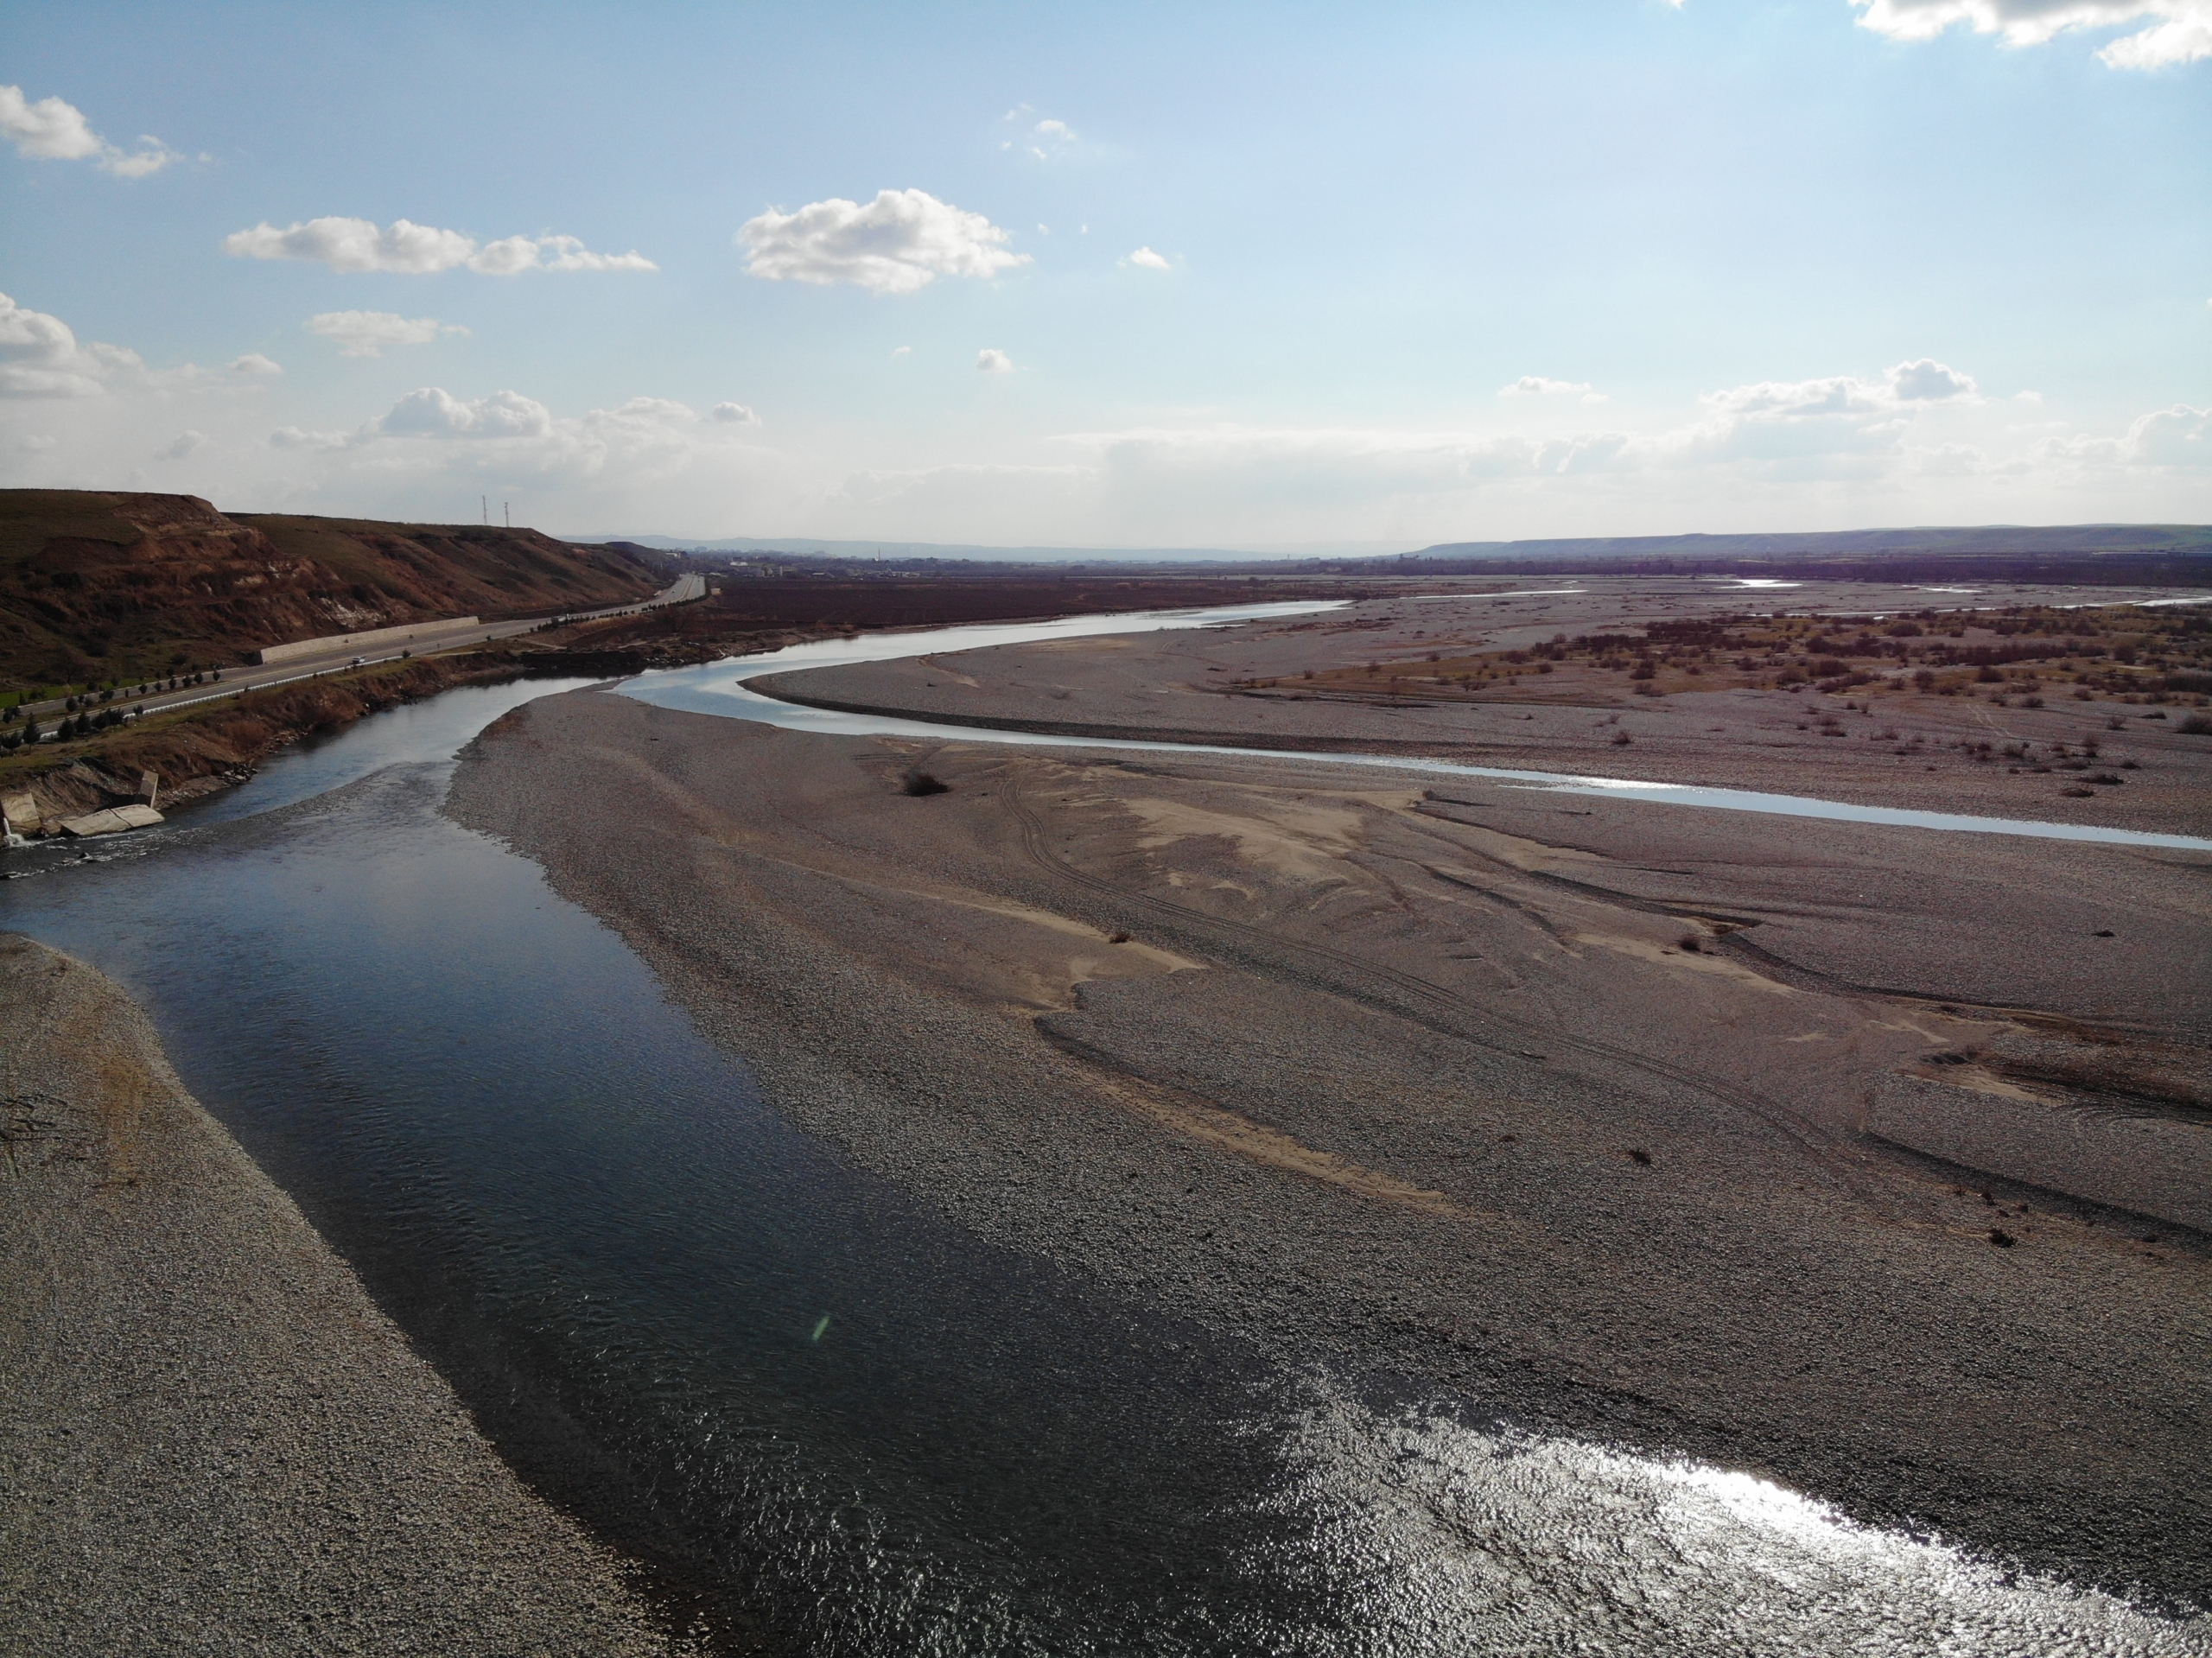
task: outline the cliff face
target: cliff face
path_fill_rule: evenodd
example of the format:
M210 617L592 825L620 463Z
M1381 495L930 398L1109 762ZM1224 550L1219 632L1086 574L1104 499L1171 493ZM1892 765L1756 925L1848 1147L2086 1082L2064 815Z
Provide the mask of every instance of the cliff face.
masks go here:
M199 497L94 492L0 490L0 689L153 675L178 666L237 664L266 644L467 613L490 619L624 602L649 594L666 579L653 554L564 544L533 530L464 525L434 526L282 515L224 515Z

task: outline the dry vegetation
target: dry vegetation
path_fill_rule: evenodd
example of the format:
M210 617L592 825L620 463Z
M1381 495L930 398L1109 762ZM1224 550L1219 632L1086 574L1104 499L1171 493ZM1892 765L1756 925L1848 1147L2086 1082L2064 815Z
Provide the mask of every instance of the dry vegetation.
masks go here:
M1430 702L1481 701L1624 706L1623 698L1738 689L1806 689L1876 697L1898 692L1985 697L2001 705L2043 706L2047 697L2194 707L2212 706L2212 615L2125 607L2068 609L2018 606L1986 617L1925 609L1909 616L1810 617L1731 615L1649 623L1638 630L1555 636L1548 643L1507 650L1475 651L1443 642L1421 657L1306 670L1298 676L1239 680L1230 689L1294 698L1415 699Z

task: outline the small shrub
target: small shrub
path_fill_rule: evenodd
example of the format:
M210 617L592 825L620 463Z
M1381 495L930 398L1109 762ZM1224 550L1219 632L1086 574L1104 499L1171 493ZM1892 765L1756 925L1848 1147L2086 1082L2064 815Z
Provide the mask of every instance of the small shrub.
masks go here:
M1630 1147L1626 1153L1630 1160L1642 1166L1650 1166L1654 1160L1652 1155L1649 1151L1640 1147Z
M1703 948L1699 936L1695 934L1687 934L1679 940L1679 948L1687 953L1699 953Z
M1630 734L1624 731L1617 731L1611 740L1614 746L1625 746L1630 743L1632 740Z
M2212 734L2212 720L2202 715L2192 715L2183 718L2177 728L2181 734L2196 735Z
M901 793L910 797L926 797L949 792L950 787L929 772L919 770L910 770L902 777Z
M1130 943L1131 935L1124 931L1116 931L1109 935L1108 942L1116 944Z
M2013 1248L2018 1240L2003 1229L1992 1227L1988 1233L1988 1241L1993 1246L2003 1248Z

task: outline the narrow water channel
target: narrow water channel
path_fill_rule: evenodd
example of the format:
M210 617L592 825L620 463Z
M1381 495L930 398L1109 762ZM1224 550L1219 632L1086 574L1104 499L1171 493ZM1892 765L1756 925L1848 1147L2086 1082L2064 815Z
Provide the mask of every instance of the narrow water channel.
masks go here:
M985 625L823 641L683 669L646 674L623 685L626 695L655 704L823 735L920 737L937 740L1267 759L1484 779L1518 788L1713 810L1744 811L1959 833L1988 833L2107 844L2212 851L2212 839L2099 826L1878 807L1788 794L1479 765L1427 758L1046 734L809 707L765 693L752 683L772 672L779 678L807 670L1069 638L1218 626L1330 610L1347 601L1312 601L1179 612L1071 618L1052 623Z
M1513 1432L1474 1400L1405 1392L1385 1376L1273 1370L1230 1344L964 1236L778 1117L734 1058L706 1043L615 935L549 891L537 867L440 815L455 749L498 712L559 683L454 692L287 754L221 804L133 838L7 855L0 922L99 964L149 1007L186 1083L296 1198L528 1477L678 1585L712 1623L721 1650L819 1655L1675 1653L2179 1653L2207 1650L2208 1630L1968 1560L1938 1543L1852 1527L1807 1500L1739 1475Z

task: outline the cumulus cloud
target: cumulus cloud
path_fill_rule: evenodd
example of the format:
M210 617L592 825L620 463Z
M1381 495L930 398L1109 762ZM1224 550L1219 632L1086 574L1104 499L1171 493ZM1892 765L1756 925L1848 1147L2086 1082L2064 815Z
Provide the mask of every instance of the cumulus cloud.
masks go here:
M1036 118L1034 108L1024 103L1007 111L1002 121L1011 130L1000 146L1005 151L1020 147L1038 161L1049 161L1058 155L1075 148L1080 142L1074 130L1065 121L1052 118Z
M96 343L80 346L72 329L58 317L18 306L10 297L0 293L0 397L70 397L98 395L106 389L107 379L119 372L143 368L137 354L123 348Z
M742 406L726 403L705 418L680 401L645 396L572 417L557 416L543 403L511 389L472 400L431 385L407 394L385 413L346 433L283 427L267 435L267 450L287 453L312 476L350 479L388 488L397 480L449 477L517 483L530 479L563 491L604 474L617 489L640 487L681 474L704 457L725 467L755 467L762 461L756 445L737 441L747 422L725 412Z
M743 426L758 426L761 424L760 418L751 407L734 402L726 401L715 404L710 412L711 418L717 422Z
M372 426L375 435L435 438L488 438L541 436L552 429L552 416L545 405L518 393L505 390L483 398L465 402L435 386L410 392Z
M222 250L233 257L319 262L340 273L379 272L425 276L463 266L484 275L511 276L531 270L658 270L658 266L637 252L611 256L589 252L577 238L566 236L507 237L482 246L464 232L417 225L401 218L383 229L367 219L328 215L279 229L265 222L226 238Z
M232 360L229 365L231 372L249 376L267 377L281 375L283 372L281 365L264 354L257 352L246 353Z
M1123 257L1119 263L1124 266L1160 270L1164 271L1173 269L1169 260L1146 245L1139 248Z
M461 325L442 324L434 318L409 319L395 313L350 310L317 314L302 325L306 330L338 344L344 357L377 358L385 348L430 343L442 334L467 334L469 331Z
M1500 388L1497 395L1509 397L1579 397L1585 403L1599 403L1608 401L1605 394L1596 392L1589 383L1568 382L1541 376L1524 376Z
M2212 466L2212 409L2177 404L2139 416L2124 435L2117 438L2082 435L2046 438L2036 447L2036 459L2068 467L2194 468Z
M82 111L57 96L30 102L18 86L0 86L0 131L12 141L20 155L35 159L65 160L92 159L103 170L121 177L136 178L150 175L182 158L156 137L143 135L137 152L127 152L94 134Z
M904 358L911 355L913 348L910 346L902 345L893 349L891 354L893 359Z
M1014 365L1009 356L1002 351L995 348L985 348L979 352L976 365L978 371L988 373L1002 373L1013 372Z
M204 433L188 429L156 451L156 458L166 460L179 460L186 458L207 445L209 440Z
M1878 381L1843 376L1800 382L1763 382L1707 395L1700 416L1655 432L1591 429L1556 435L1354 429L1278 429L1224 427L1075 435L1061 441L1096 450L1107 475L1141 480L1146 490L1207 478L1313 501L1354 498L1363 492L1424 494L1495 486L1529 487L1546 480L1604 475L1657 477L1721 468L1764 480L1861 481L1902 471L1960 471L1973 464L1974 452L1961 445L1921 450L1908 442L1914 410L1937 403L1980 403L1972 378L1930 359L1897 365ZM1500 390L1513 398L1589 395L1584 384L1529 375Z
M1979 399L1974 378L1929 359L1896 365L1878 382L1846 375L1796 382L1760 382L1705 394L1702 401L1721 414L1780 421L1898 414L1910 405Z
M825 285L849 283L877 294L902 295L918 291L941 276L988 278L1030 261L1006 248L1010 236L983 215L961 210L918 189L882 190L866 206L840 198L815 202L788 214L771 209L745 223L735 238L747 251L746 271L755 277Z
M2143 70L2212 57L2212 0L1850 0L1860 11L1859 24L1894 39L1925 41L1961 23L1978 33L2000 35L2010 46L2043 45L2062 32L2074 29L2117 28L2149 22L2147 26L2106 45L2096 55L2111 67Z

